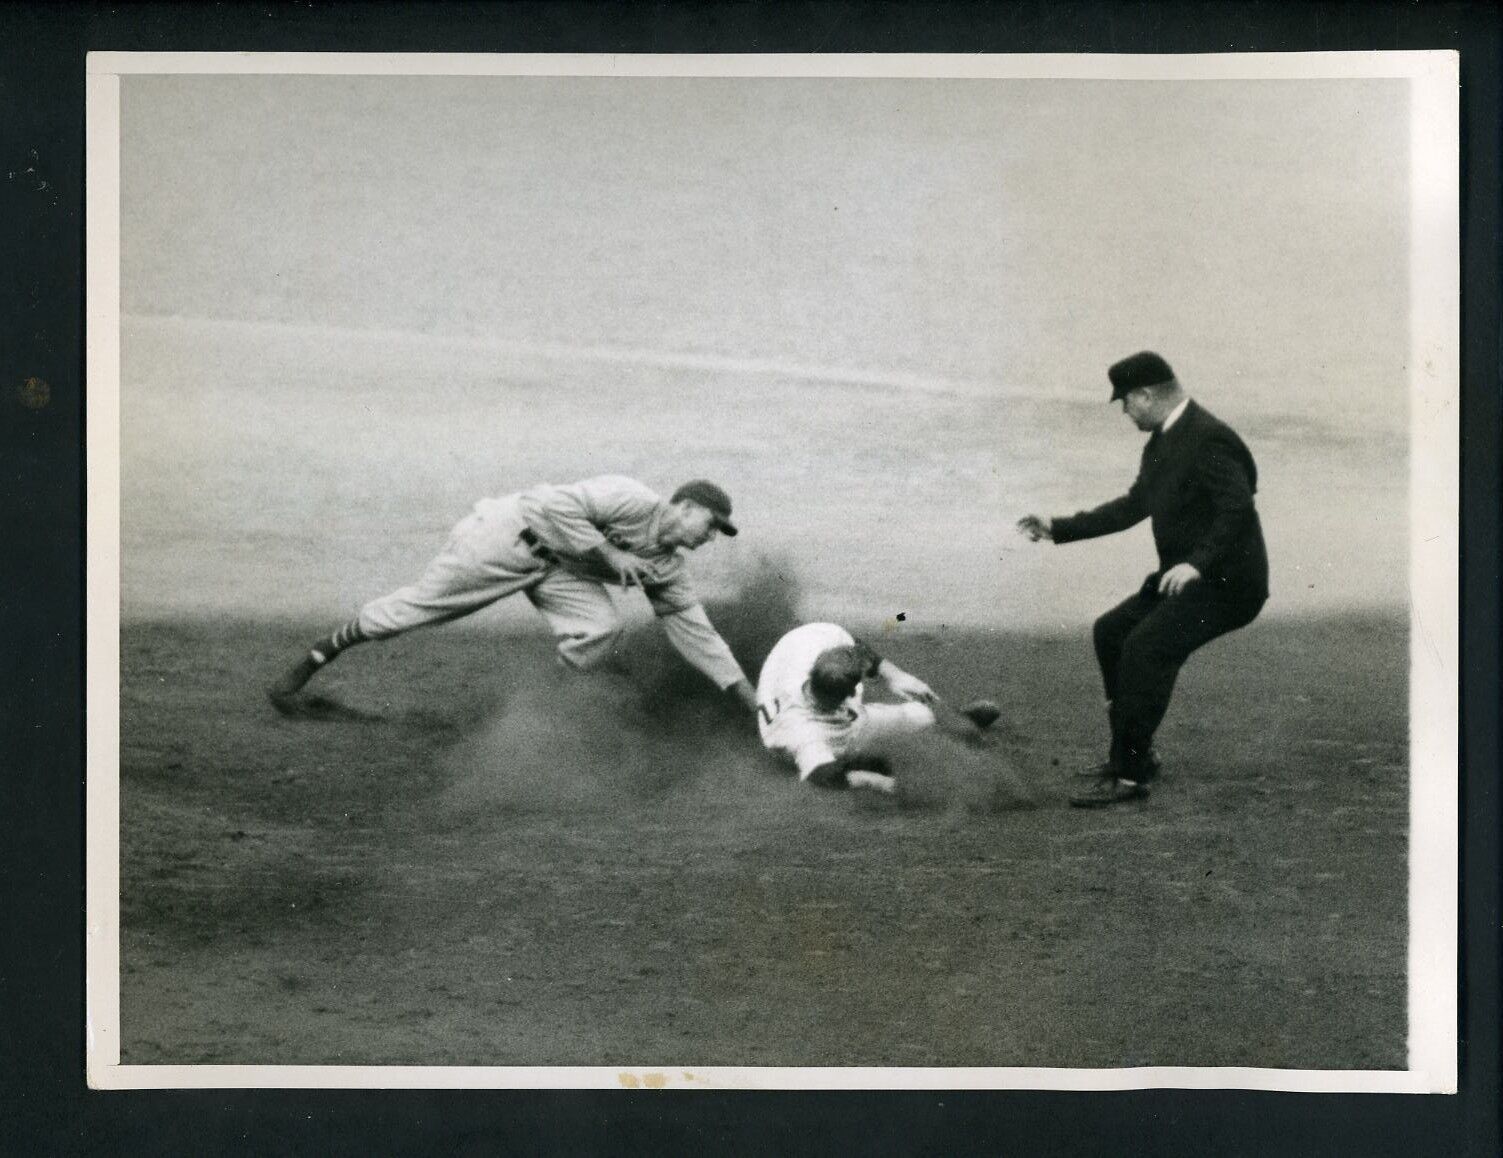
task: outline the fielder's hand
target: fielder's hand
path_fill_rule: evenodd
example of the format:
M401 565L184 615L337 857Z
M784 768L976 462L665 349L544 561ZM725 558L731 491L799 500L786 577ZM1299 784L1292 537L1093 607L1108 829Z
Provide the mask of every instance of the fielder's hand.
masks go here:
M1033 542L1044 540L1052 541L1052 520L1034 515L1027 515L1017 521L1016 525L1019 532Z
M650 577L650 564L642 558L608 543L602 543L597 549L604 561L616 572L622 587L641 586L645 576Z
M1159 581L1158 590L1161 595L1172 597L1181 594L1187 587L1201 578L1200 571L1189 562L1178 564L1164 572Z

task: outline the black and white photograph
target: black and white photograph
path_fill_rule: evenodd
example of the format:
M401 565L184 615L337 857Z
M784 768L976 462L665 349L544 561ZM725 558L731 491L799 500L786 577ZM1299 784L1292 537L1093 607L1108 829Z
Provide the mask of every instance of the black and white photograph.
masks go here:
M89 395L88 1050L92 1086L1116 1089L1164 1086L1451 1093L1457 1082L1458 57L1449 51L1201 56L443 56L91 53L88 68Z

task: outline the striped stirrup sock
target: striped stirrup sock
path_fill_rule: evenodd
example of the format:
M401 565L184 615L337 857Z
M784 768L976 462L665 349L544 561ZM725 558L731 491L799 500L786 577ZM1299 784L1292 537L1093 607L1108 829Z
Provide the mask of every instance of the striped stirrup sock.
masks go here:
M357 617L335 631L328 637L314 644L310 651L310 657L318 666L322 666L336 657L344 650L369 638L361 629Z

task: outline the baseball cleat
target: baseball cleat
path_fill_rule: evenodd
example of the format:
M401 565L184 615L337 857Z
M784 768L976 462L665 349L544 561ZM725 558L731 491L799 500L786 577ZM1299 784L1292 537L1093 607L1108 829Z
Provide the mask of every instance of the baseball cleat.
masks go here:
M1121 770L1117 764L1110 760L1076 770L1073 774L1076 778L1084 780L1094 780L1112 778L1118 775ZM1155 750L1150 749L1144 767L1139 770L1138 781L1147 783L1157 776L1162 766L1160 758Z
M266 688L267 697L278 712L287 717L303 717L309 715L309 705L299 694L311 678L326 661L317 651L311 651L280 678Z
M276 684L266 689L267 698L275 709L284 716L295 718L305 714L304 706L296 692L287 692Z
M1070 799L1070 805L1076 808L1089 809L1102 808L1123 803L1146 800L1151 795L1148 785L1113 777L1107 778L1103 777L1090 787Z
M384 716L347 705L329 696L317 695L287 694L274 687L268 690L268 697L276 710L286 717L300 720L326 722L359 721L382 721Z
M990 700L976 700L966 705L960 709L960 714L965 717L979 729L985 729L991 726L1000 717L1001 713L999 706Z

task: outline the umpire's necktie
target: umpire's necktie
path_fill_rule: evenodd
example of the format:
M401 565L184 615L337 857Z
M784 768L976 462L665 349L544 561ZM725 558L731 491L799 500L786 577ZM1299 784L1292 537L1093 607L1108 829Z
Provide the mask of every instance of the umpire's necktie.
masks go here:
M1157 462L1163 433L1161 427L1156 427L1152 432L1144 447L1143 458L1145 463Z

